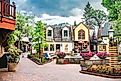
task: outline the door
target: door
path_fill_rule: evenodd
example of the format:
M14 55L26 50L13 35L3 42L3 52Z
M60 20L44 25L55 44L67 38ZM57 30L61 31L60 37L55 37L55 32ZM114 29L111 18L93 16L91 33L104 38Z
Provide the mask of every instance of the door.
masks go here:
M0 68L7 68L7 57L5 53L0 59Z

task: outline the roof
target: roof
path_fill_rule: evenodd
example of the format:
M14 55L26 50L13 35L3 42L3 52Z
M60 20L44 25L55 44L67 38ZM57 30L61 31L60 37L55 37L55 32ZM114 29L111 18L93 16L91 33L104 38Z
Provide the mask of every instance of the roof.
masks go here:
M100 58L95 54L94 56L89 59L91 60L100 60Z
M87 25L82 22L81 22L75 26L74 26L73 30L74 29L80 25L81 24L82 24L88 29L94 29L94 27L90 25Z
M105 22L103 29L102 27L101 36L108 36L108 30L110 29L110 25L108 21L106 24Z

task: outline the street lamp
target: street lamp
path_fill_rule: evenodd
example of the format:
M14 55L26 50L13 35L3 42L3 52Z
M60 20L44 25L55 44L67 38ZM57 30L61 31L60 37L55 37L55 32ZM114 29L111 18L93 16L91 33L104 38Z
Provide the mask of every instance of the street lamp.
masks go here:
M112 46L114 42L114 29L113 31L112 25L108 31L109 39L109 45L111 45Z
M30 43L30 49L32 55L32 37L30 35L29 39Z
M41 37L38 38L39 50L39 60L41 56L41 61L42 63L41 51L41 45L39 45L43 42L42 41Z
M113 38L114 34L114 29L113 31L112 25L108 31L109 39Z

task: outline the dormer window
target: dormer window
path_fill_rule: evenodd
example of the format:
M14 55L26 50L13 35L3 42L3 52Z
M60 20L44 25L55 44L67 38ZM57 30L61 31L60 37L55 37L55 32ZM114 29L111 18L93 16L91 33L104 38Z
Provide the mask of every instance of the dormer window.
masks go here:
M52 30L48 30L48 31L47 35L50 36L52 36Z
M64 37L68 37L68 30L64 30Z

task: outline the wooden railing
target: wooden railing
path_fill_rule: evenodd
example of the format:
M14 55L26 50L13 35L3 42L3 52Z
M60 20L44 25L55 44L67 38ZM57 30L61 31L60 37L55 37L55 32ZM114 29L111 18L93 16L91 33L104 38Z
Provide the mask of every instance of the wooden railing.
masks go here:
M16 7L14 1L11 6L11 4L6 2L2 0L1 2L0 0L0 16L3 17L12 17L14 20L16 17Z

